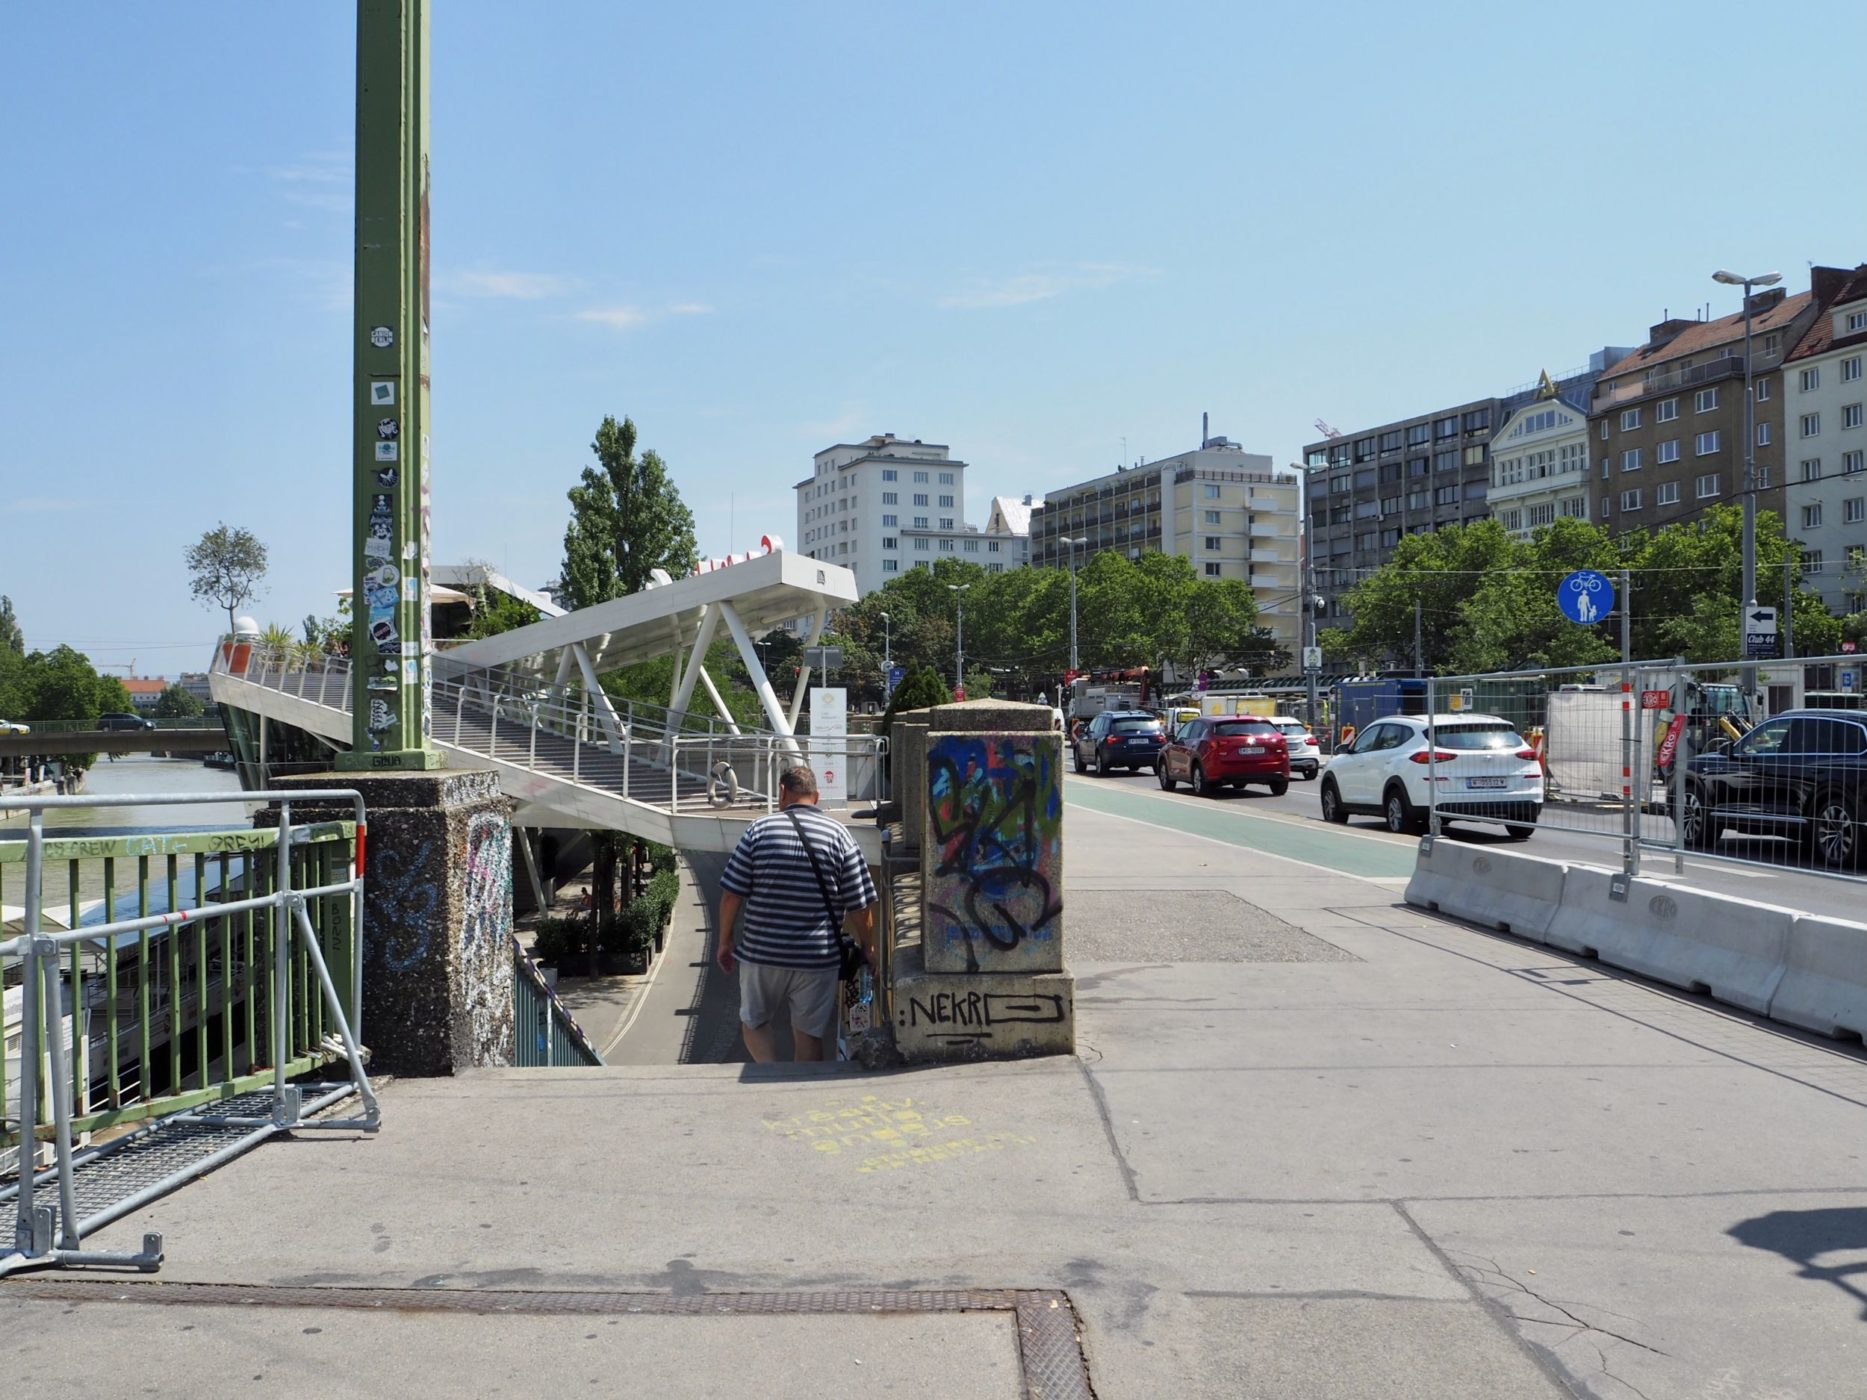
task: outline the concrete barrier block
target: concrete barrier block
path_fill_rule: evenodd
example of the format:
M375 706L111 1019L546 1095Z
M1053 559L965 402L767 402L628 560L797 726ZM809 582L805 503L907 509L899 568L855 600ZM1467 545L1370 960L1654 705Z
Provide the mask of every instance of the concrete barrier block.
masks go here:
M917 945L906 944L897 953L893 993L896 1050L909 1063L1023 1057L1074 1053L1073 978L1068 972L950 974L926 971Z
M1421 842L1414 873L1405 892L1406 903L1542 942L1560 904L1566 867L1560 862L1440 838Z
M1867 1035L1867 924L1838 919L1803 915L1794 918L1788 934L1784 973L1770 1005L1769 1014L1774 1019L1826 1035L1859 1038Z
M1054 732L935 733L928 735L926 820L921 839L926 965L932 973L1057 972L1063 968L1062 743Z
M1551 926L1548 943L1687 990L1706 993L1724 1002L1760 1014L1768 1014L1782 975L1794 910L1643 878L1626 882L1624 898L1616 898L1616 873L1591 867L1571 866L1565 879L1560 910Z

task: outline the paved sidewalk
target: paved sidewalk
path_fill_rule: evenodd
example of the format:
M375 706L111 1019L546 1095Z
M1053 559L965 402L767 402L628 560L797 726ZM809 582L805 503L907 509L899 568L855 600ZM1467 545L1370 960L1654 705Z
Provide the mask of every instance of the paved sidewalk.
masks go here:
M186 1393L527 1393L569 1385L678 1396L828 1394L1021 1395L1031 1352L1023 1322L953 1310L982 1288L1061 1297L1100 1398L1219 1397L1336 1400L1725 1397L1826 1400L1864 1395L1861 1268L1867 1264L1867 1062L1859 1055L1562 956L1398 907L1394 877L1371 881L1254 848L1222 824L1197 833L1071 803L1064 903L1078 995L1080 1057L867 1075L848 1069L701 1064L481 1073L387 1086L380 1136L275 1142L96 1237L106 1249L162 1229L169 1256L159 1283L0 1283L0 1341L35 1396L94 1394L101 1374ZM251 1300L162 1307L188 1281L252 1285ZM384 1289L343 1312L291 1289ZM149 1364L186 1351L186 1371Z

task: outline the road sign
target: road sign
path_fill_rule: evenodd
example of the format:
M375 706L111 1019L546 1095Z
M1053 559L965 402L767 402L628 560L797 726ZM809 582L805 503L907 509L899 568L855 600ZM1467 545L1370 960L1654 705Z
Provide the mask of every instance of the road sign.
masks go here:
M887 691L891 694L894 689L898 687L905 678L906 672L905 667L900 665L894 665L887 671L886 684Z
M1640 706L1642 710L1664 710L1670 707L1672 700L1672 692L1667 689L1643 689L1641 693Z
M1773 657L1777 650L1777 611L1775 607L1753 606L1744 612L1745 653L1746 659L1753 659Z
M964 702L966 698L965 686L961 685L956 687L953 693L955 702Z
M1316 671L1321 669L1323 665L1323 652L1319 646L1304 646L1303 651L1303 657L1302 661L1303 669L1307 671Z
M1578 570L1565 577L1558 586L1557 594L1559 606L1568 620L1581 624L1593 624L1607 616L1614 607L1615 593L1612 583L1604 574L1593 570Z
M1842 653L1853 654L1856 650L1856 643L1852 641L1842 641L1840 649Z
M1852 691L1855 687L1858 675L1857 671L1850 669L1839 672L1839 682L1842 689Z

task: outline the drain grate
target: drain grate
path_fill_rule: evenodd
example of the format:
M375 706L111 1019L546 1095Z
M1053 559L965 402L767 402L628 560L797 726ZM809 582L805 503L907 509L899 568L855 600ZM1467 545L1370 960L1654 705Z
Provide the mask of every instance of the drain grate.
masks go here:
M271 1306L504 1315L718 1316L729 1315L878 1315L906 1313L1010 1312L1015 1318L1026 1400L1093 1400L1094 1392L1081 1342L1079 1319L1067 1294L1052 1290L901 1290L674 1294L618 1291L480 1290L434 1288L294 1287L205 1283L143 1283L39 1276L0 1282L0 1297L75 1302L238 1307Z

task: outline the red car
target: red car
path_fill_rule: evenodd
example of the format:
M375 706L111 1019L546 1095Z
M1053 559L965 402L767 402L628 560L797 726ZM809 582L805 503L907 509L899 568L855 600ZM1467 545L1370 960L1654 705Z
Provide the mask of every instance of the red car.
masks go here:
M1163 790L1171 792L1179 781L1186 780L1196 795L1213 796L1223 787L1262 783L1268 786L1273 797L1286 793L1291 773L1288 746L1284 734L1269 720L1252 717L1197 718L1182 726L1173 740L1162 749L1156 775Z

